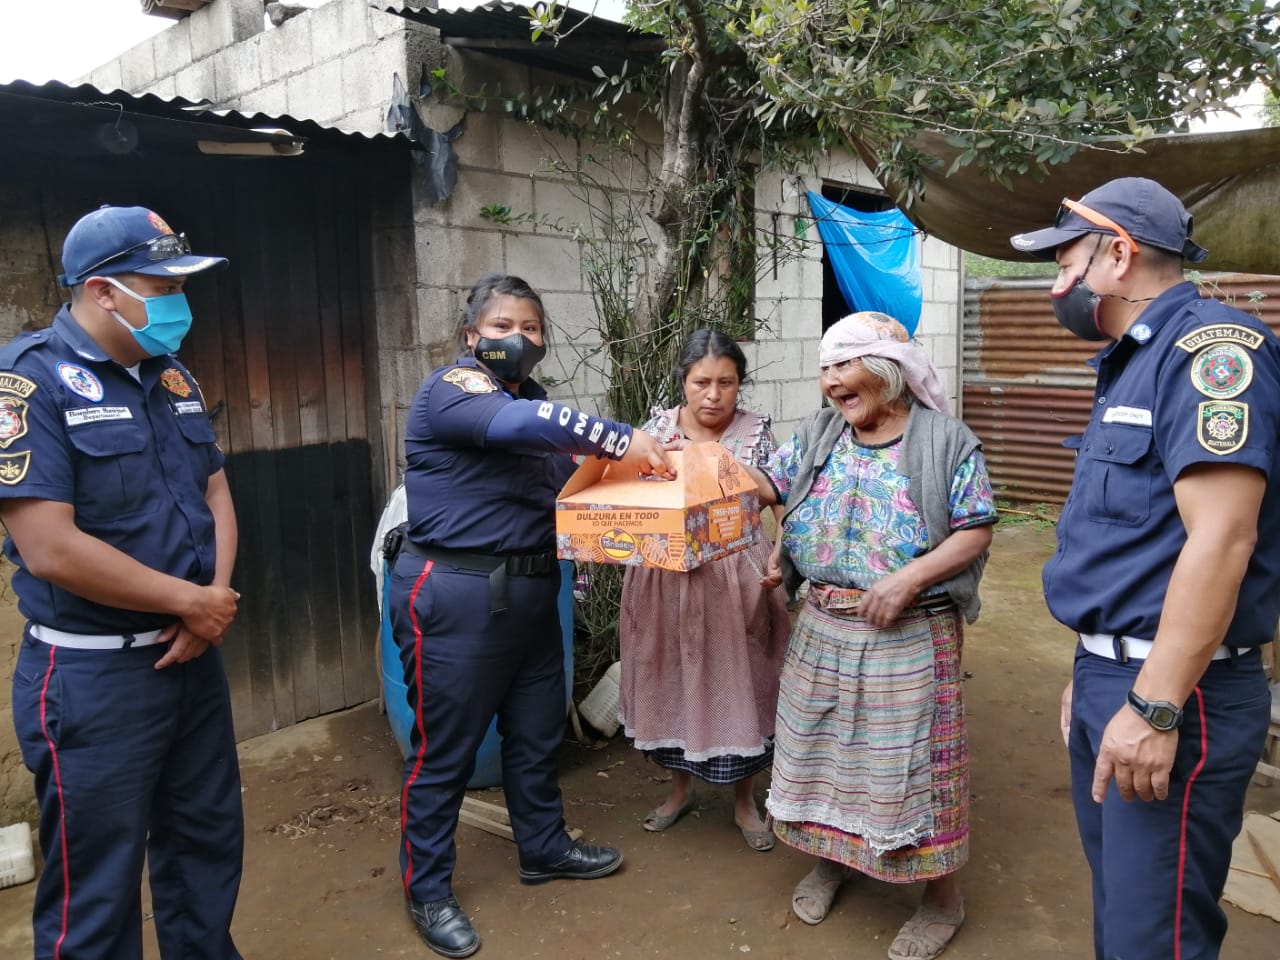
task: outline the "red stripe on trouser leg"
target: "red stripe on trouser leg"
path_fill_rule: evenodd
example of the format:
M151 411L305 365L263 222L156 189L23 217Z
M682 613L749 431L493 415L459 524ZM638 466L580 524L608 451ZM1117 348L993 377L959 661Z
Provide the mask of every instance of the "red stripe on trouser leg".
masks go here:
M68 859L65 802L63 793L57 749L48 731L47 720L47 695L55 664L56 647L49 646L49 663L41 690L40 703L41 728L50 752L59 812L60 853L63 885L61 931L55 947L55 960L61 957L61 947L66 938L69 926L70 874Z
M406 855L406 867L403 878L404 888L408 896L412 874L412 850L407 835L407 808L410 788L422 767L427 744L423 725L422 704L423 697L422 668L422 631L415 609L416 599L421 587L434 565L434 561L427 561L412 590L409 599L409 612L414 632L414 675L417 685L417 701L415 709L415 723L419 737L419 746L412 772L406 779L402 789L401 814L401 826Z
M1195 768L1187 779L1181 813L1181 822L1179 834L1179 853L1175 907L1174 942L1174 960L1181 960L1182 952L1182 920L1184 889L1184 882L1187 854L1187 826L1193 786L1207 759L1207 730L1203 695L1197 686L1193 691L1200 722L1200 758Z

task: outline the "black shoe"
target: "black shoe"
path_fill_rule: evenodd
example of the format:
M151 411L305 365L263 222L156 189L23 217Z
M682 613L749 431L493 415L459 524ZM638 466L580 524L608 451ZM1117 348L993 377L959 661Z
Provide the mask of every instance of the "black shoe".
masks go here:
M423 903L408 901L409 910L416 927L428 946L437 953L448 958L463 958L474 954L480 947L480 938L454 896L441 900Z
M623 858L621 851L614 848L574 840L566 855L542 869L527 869L521 865L519 872L521 883L536 884L556 879L593 879L611 874L621 866Z

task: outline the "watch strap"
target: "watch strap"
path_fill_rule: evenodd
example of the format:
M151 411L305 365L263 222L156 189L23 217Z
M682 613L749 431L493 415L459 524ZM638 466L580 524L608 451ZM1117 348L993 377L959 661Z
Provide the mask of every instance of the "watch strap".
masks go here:
M1131 689L1127 695L1127 701L1130 707L1155 729L1164 732L1175 730L1181 726L1184 717L1183 710L1171 702L1155 700L1149 701L1139 695Z

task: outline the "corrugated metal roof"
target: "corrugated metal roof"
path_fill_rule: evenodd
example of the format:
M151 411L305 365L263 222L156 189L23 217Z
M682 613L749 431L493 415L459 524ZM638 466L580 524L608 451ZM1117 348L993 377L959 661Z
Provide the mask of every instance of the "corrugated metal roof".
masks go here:
M625 60L633 66L655 61L667 45L661 37L641 32L614 21L569 9L565 9L560 42L547 38L532 41L526 5L493 0L487 4L467 10L438 9L414 2L382 3L383 11L438 29L442 42L456 48L473 50L558 73L585 78L593 78L592 66L597 66L610 76L619 73Z
M135 95L123 90L103 91L90 84L70 85L55 80L40 84L19 80L0 84L0 102L38 101L80 109L106 111L113 116L132 115L211 128L231 128L238 131L252 131L265 128L287 130L293 140L324 142L357 141L410 146L412 142L400 133L369 136L359 132L347 131L287 115L273 116L261 113L247 114L232 110L217 110L207 103L199 103L179 97L165 99L153 94ZM274 137L259 135L259 139L289 139L282 136ZM212 139L220 139L216 134L210 134Z

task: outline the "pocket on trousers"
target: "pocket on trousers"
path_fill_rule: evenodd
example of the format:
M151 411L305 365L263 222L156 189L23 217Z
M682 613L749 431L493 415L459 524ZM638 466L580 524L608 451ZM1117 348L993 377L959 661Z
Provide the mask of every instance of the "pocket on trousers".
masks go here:
M50 661L49 648L27 637L23 642L14 671L12 689L12 706L15 729L24 761L29 769L35 770L50 744L60 745L64 723L65 700L61 675L55 661Z

